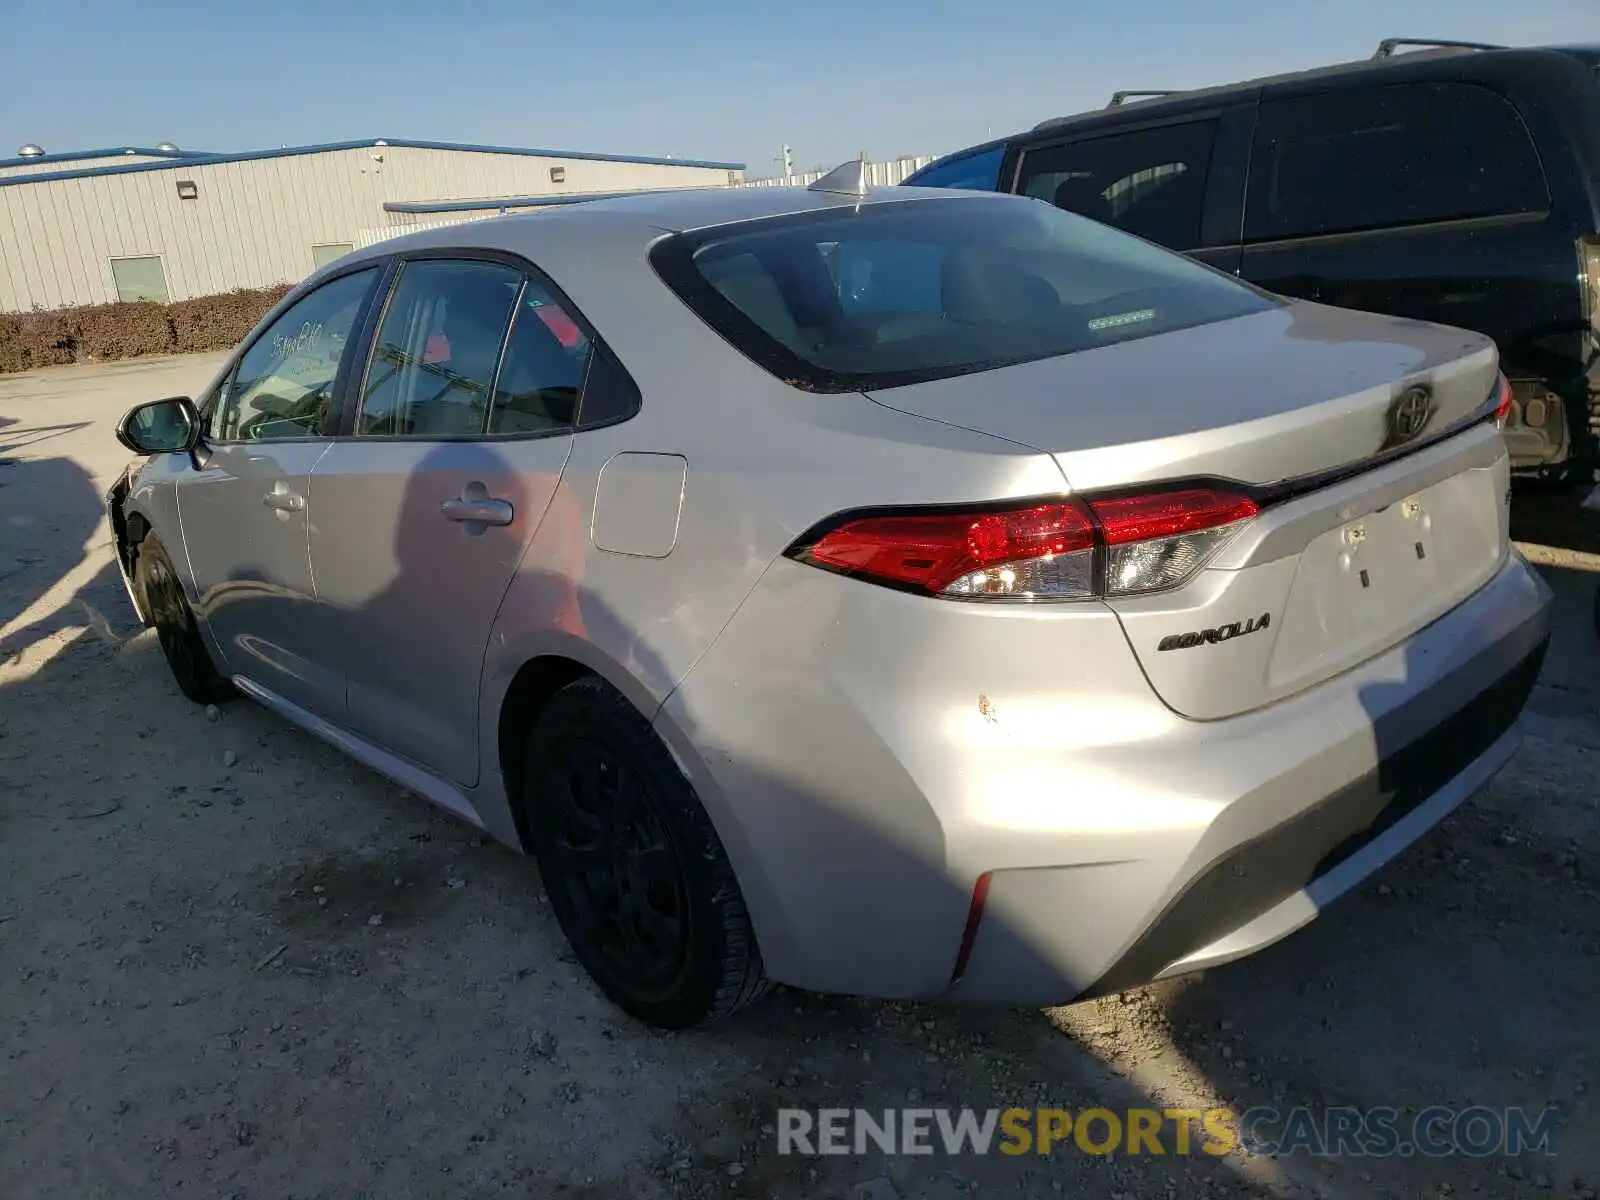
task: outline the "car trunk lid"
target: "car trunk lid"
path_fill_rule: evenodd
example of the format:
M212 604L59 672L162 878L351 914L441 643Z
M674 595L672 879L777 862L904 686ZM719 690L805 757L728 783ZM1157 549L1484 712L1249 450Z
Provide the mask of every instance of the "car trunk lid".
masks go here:
M1433 434L1477 411L1493 387L1498 362L1492 342L1478 333L1295 301L1275 309L1223 322L983 372L868 393L879 404L1008 439L1055 455L1076 491L1180 477L1211 476L1259 485L1308 476L1371 459L1389 442L1388 408L1408 386L1421 385L1431 392L1432 409L1422 436Z
M1493 344L1479 335L1433 325L1296 303L1266 313L1060 358L874 393L877 402L1051 452L1075 492L1159 488L1180 480L1230 481L1262 502L1262 511L1202 570L1177 590L1109 599L1153 688L1177 711L1202 720L1225 717L1279 700L1380 653L1459 604L1494 575L1507 550L1506 451L1492 420L1498 365Z

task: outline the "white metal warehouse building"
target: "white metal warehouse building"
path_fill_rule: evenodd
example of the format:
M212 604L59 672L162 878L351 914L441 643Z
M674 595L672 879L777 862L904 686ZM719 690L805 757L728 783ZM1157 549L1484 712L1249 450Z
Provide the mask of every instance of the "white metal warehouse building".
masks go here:
M394 139L367 140L231 154L182 151L168 144L48 155L31 146L16 158L0 159L0 313L135 300L173 301L296 280L351 249L419 227L562 202L573 195L681 187L727 186L742 183L744 164Z

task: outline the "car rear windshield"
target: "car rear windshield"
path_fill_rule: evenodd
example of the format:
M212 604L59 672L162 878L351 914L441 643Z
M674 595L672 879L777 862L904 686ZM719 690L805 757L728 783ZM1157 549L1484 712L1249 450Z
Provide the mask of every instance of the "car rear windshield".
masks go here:
M888 388L1082 351L1246 315L1280 303L1274 297L1157 246L1038 201L999 196L937 198L836 208L673 235L651 252L658 273L696 313L748 357L797 387L822 392Z

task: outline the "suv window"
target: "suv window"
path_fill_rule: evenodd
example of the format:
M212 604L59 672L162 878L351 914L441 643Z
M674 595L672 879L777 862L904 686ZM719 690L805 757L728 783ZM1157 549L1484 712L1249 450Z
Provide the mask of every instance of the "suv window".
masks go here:
M998 188L998 174L1005 152L1003 145L991 149L944 159L920 169L904 181L906 186L934 187L993 191Z
M1199 246L1207 176L1215 132L1215 121L1187 123L1103 137L1028 152L1022 160L1018 191L1175 249L1186 250Z
M281 315L244 353L232 375L219 387L216 406L209 415L208 436L219 441L262 441L315 436L322 430L337 374L354 324L378 272L375 267L340 277L307 294Z
M356 432L364 436L470 437L484 434L491 386L522 279L521 271L498 263L451 260L419 260L405 263L388 302L367 370Z
M531 282L525 288L516 313L496 385L488 431L497 434L533 434L571 428L575 420L579 394L592 348L590 338L556 299L538 284Z
M752 360L798 388L823 392L886 388L1075 352L1267 310L1277 301L1240 282L1156 246L1051 207L999 195L834 209L672 235L651 252L658 273L693 310Z
M1486 88L1465 83L1443 82L1350 89L1264 103L1260 110L1247 199L1246 240L1265 240L1374 229L1433 221L1545 211L1549 198L1539 158L1517 111L1509 102Z

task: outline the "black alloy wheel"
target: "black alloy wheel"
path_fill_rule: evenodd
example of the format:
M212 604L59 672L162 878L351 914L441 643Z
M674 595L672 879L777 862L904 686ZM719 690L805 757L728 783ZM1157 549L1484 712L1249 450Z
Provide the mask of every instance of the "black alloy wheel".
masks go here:
M630 1014L658 1027L679 1029L719 1019L764 993L766 985L750 921L726 854L693 790L642 715L608 685L592 677L564 687L544 707L529 738L524 773L524 797L533 847L551 906L578 959L607 997Z

